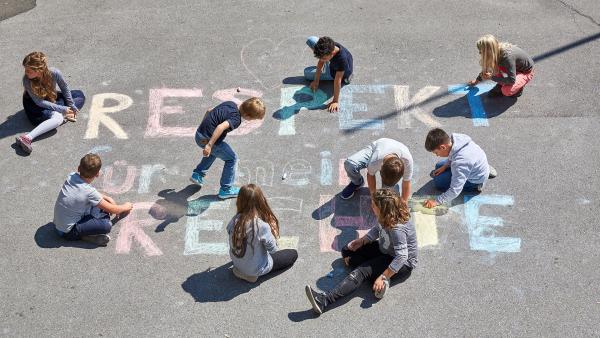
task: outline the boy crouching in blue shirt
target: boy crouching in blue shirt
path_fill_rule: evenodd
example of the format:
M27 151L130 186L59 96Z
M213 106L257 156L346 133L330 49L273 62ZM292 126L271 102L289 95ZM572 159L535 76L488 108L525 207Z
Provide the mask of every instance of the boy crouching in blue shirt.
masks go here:
M334 87L333 98L328 107L328 112L337 112L339 109L339 96L342 85L349 84L351 80L353 71L353 59L352 55L345 47L326 36L319 38L312 36L305 42L313 51L315 57L319 60L316 67L307 67L304 72L306 80L312 80L310 87L313 91L317 90L320 80L333 80Z
M493 178L497 176L496 170L488 164L487 158L485 152L467 135L456 133L449 135L443 130L439 128L431 129L426 137L425 146L426 150L432 152L436 155L442 157L447 157L447 160L443 160L437 163L430 175L433 179L434 184L437 189L445 192L440 195L434 200L426 200L423 205L428 208L432 208L450 201L457 197L464 190L479 193L482 191L488 178Z
M133 206L130 202L118 206L112 198L98 192L90 183L98 176L102 164L99 156L95 154L87 154L80 161L78 172L70 173L62 187L55 204L53 222L59 235L68 240L83 240L101 246L106 246L110 239L107 234L111 231L112 225L109 214L123 214L132 210Z
M240 126L242 118L245 120L256 120L264 118L266 109L262 100L258 98L254 97L243 102L239 108L235 103L231 101L223 102L207 112L196 132L195 137L196 144L203 149L203 158L194 170L190 179L194 183L200 186L204 185L204 177L217 157L225 162L220 181L220 189L217 196L221 199L236 198L239 192L239 187L234 187L235 175L237 156L233 150L224 140L228 132L232 131Z

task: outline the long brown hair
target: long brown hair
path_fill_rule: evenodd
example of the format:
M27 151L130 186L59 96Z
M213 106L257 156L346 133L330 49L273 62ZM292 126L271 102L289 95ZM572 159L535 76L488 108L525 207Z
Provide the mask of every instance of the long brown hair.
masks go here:
M373 203L379 208L378 222L385 228L395 227L398 223L405 224L410 218L410 213L407 205L396 192L390 189L385 188L383 189L378 189L373 195Z
M232 251L235 256L240 258L245 255L248 231L246 226L250 225L251 240L255 237L254 222L255 218L259 218L270 225L271 232L275 238L279 238L279 222L269 205L261 189L257 185L251 184L241 186L236 203L238 217L234 226L232 237Z
M37 96L51 102L56 102L57 95L55 82L48 67L46 54L40 52L32 52L23 59L23 66L32 70L40 72L40 76L34 79L30 79L32 92Z

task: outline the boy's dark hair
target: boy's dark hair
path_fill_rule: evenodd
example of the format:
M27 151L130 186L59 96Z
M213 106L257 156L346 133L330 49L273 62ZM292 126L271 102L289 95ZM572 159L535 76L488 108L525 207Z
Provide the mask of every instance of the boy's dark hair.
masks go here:
M396 156L388 159L384 161L380 170L381 179L384 185L389 187L393 186L398 183L404 172L404 165L402 161Z
M324 36L317 41L317 42L314 47L314 56L319 59L323 57L332 53L333 53L334 49L335 49L335 45L334 41L330 37Z
M91 154L91 153L86 155L80 160L80 164L78 169L80 176L84 178L91 179L97 176L101 168L102 164L100 157L96 154Z
M450 143L450 138L448 134L443 130L439 128L434 128L428 132L425 142L425 147L427 151L431 152L436 149L441 145Z

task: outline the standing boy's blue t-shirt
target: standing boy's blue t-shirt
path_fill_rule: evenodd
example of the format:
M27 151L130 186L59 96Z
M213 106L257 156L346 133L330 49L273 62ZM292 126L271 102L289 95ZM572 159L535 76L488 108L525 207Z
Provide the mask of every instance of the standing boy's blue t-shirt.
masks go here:
M210 138L218 125L226 121L228 121L230 127L224 131L214 144L218 144L221 143L229 132L240 126L241 122L241 116L237 105L231 101L227 101L218 105L206 114L197 130L198 133L205 137Z
M339 52L333 57L330 59L329 64L330 74L332 78L336 78L335 77L337 71L344 71L343 80L348 79L352 73L353 69L353 58L350 52L344 47L338 43L334 44L339 48Z

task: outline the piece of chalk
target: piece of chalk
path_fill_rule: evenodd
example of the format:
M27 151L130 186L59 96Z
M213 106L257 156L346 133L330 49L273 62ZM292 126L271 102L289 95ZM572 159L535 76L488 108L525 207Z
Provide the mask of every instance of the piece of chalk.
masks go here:
M237 86L236 91L239 92L241 91L239 86L238 88Z
M287 177L287 173L284 173L281 178L283 180L285 180Z

